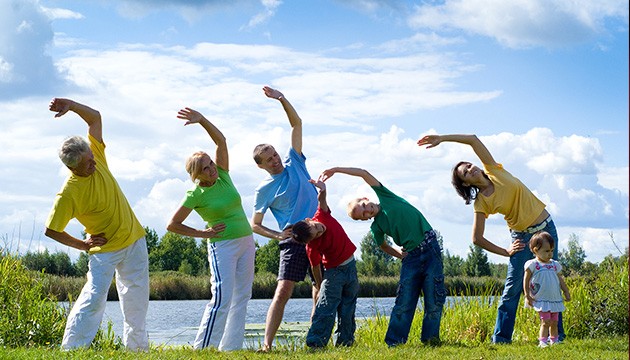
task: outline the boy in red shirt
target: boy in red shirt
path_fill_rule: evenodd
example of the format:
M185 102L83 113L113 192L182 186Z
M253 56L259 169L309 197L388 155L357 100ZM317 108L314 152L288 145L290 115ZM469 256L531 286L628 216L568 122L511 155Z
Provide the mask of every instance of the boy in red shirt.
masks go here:
M356 326L355 321L355 310L359 287L354 253L356 248L341 226L332 216L326 201L326 187L323 181L310 180L318 189L318 209L313 217L295 223L292 228L292 236L296 241L306 245L306 250L319 294L311 325L306 338L306 345L313 348L326 346L330 338L336 315L338 315L338 324L335 332L336 346L349 346L353 344ZM323 276L321 269L322 264L325 270Z

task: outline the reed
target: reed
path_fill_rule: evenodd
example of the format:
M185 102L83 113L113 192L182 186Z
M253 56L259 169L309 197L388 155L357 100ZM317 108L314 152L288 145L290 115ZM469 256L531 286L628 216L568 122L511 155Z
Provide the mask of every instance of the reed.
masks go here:
M210 276L193 276L174 271L164 271L150 273L150 300L194 300L207 299L211 298ZM85 277L67 277L45 274L42 279L42 284L44 292L54 297L59 301L66 301L77 298L85 281ZM445 279L445 285L450 294L460 294L470 290L490 289L491 293L496 295L500 294L504 280L491 277L484 277L478 278L461 276ZM398 284L398 277L392 276L383 276L377 277L359 276L360 286L359 297L395 297ZM273 297L277 283L276 275L268 272L260 272L255 275L252 291L252 299L269 299ZM296 283L293 295L294 298L311 298L311 285L309 280ZM108 300L112 301L119 300L113 279L108 296Z

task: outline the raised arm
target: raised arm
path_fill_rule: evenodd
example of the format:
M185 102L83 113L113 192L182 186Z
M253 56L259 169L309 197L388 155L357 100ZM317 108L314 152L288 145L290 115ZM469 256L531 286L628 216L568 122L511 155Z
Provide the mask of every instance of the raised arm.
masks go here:
M484 144L480 141L476 135L460 135L455 134L451 135L427 135L420 139L417 143L420 147L426 145L427 149L435 147L443 142L454 142L464 144L471 146L473 150L482 163L486 165L496 165L496 162L489 151Z
M302 154L302 121L293 107L280 91L267 86L263 87L264 92L267 97L279 100L283 107L288 117L290 124L292 128L291 139L291 143L292 147L298 154Z
M324 182L330 178L336 173L341 173L353 176L357 176L362 178L368 185L373 186L381 186L380 182L366 170L358 168L346 167L333 167L322 172L318 180Z
M64 115L69 111L75 112L78 115L88 124L88 133L97 140L103 144L102 133L102 123L101 116L99 112L85 105L81 104L69 99L61 98L54 98L51 102L49 106L50 111L56 112L55 117L60 117Z
M217 166L224 170L229 171L229 158L226 138L218 128L197 111L187 107L178 111L177 118L187 120L184 125L199 123L207 132L217 147L215 159Z
M323 181L319 180L314 180L312 179L308 181L313 184L318 190L318 204L319 208L325 212L329 212L329 208L327 204L326 195L326 185Z

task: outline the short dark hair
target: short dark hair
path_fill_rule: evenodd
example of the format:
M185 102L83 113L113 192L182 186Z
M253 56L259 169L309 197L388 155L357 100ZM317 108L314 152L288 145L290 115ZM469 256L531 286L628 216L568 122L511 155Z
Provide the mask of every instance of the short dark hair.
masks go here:
M291 226L292 234L293 239L299 243L303 244L307 244L312 238L311 229L307 222L302 219Z
M269 144L258 144L254 149L253 153L253 157L254 161L258 164L261 164L263 159L260 155L263 152L271 148L273 148L273 146Z
M534 234L531 238L529 242L529 246L531 251L537 250L541 248L545 242L549 243L550 247L553 248L555 247L555 243L554 239L548 232L544 231L539 231Z

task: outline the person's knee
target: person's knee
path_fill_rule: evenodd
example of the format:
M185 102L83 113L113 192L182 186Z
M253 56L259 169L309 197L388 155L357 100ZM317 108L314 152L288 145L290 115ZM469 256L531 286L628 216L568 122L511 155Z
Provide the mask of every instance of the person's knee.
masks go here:
M285 280L279 281L274 294L274 302L279 302L286 303L291 296L294 288L294 282Z

